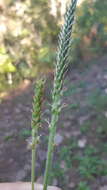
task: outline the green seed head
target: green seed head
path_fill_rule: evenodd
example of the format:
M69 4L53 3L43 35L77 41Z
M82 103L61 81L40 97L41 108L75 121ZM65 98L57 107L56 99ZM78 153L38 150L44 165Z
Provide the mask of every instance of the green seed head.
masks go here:
M54 89L52 94L53 100L55 99L56 95L56 94L60 96L62 92L61 93L63 82L63 78L66 71L68 67L69 62L68 61L69 51L71 47L72 35L72 29L74 22L75 11L77 2L77 0L71 0L71 3L68 8L65 15L65 21L61 31L59 35L58 47L57 60L55 72L54 85Z
M32 118L32 128L38 127L40 125L41 119L41 109L43 98L43 93L44 87L45 79L40 79L36 81L36 83L34 93L33 107Z

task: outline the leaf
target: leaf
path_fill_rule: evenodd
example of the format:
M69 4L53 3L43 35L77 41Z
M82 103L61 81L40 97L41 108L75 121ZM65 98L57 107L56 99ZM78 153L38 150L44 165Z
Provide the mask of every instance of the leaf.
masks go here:
M12 72L16 72L16 68L12 63L12 61L10 57L6 54L0 54L0 73L5 73Z

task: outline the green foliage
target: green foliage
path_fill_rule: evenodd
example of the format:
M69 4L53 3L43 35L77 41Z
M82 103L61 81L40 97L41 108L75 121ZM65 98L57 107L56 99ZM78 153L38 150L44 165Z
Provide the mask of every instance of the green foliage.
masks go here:
M80 103L72 103L74 104L69 104L68 108L69 108L73 110L74 110L78 109L80 105L78 104Z
M96 155L97 151L94 147L89 147L91 146L87 147L86 148L84 152L84 156L80 158L78 158L79 162L79 169L80 175L86 179L92 179L97 176L107 175L107 171L106 162L104 160L100 159L100 157Z
M52 170L51 179L51 181L56 178L57 178L60 183L61 181L61 185L62 187L65 186L67 187L68 185L68 177L67 175L72 168L73 164L72 166L73 159L74 161L73 150L74 152L77 148L77 144L76 139L73 138L73 139L68 140L66 146L61 147L59 152L58 153L58 158L56 162L54 162ZM62 165L63 163L63 167Z
M43 46L45 47L40 48L38 55L38 61L46 66L50 67L51 69L52 67L52 63L51 63L53 59L54 61L55 56L55 52L51 50L51 48L47 46Z
M103 112L106 108L107 102L107 95L103 94L102 95L100 89L95 89L95 91L93 91L87 99L87 103L92 106L93 106L93 107L96 111L100 111L101 113L101 109Z
M80 131L83 133L81 134L85 134L90 130L91 122L91 121L85 121L84 124L83 123L80 127Z
M80 182L78 185L77 190L91 190L87 184L86 182Z
M64 96L69 96L76 93L77 91L77 86L73 84L71 84L68 89L64 92Z
M6 52L5 48L3 47L1 47L0 50L0 73L4 74L2 73L16 72L16 68L15 67L12 63L12 60L10 56L9 58L9 56Z
M102 54L106 53L107 47L107 18L107 1L105 0L103 2L99 0L94 1L88 0L87 1L83 1L79 8L78 6L77 15L78 15L77 20L77 24L76 28L74 32L74 38L75 36L73 43L73 52L74 58L73 56L73 61L77 62L80 60L78 59L83 59L87 60L87 59L95 57L99 55L104 55Z
M31 130L26 129L22 129L20 132L19 136L24 137L22 138L26 138L30 136L31 136Z
M11 141L14 137L14 135L8 135L4 137L4 139L7 143L7 141Z
M0 49L0 74L2 73L1 77L5 80L8 85L7 79L5 73L9 72L13 73L14 78L13 83L16 85L22 80L26 78L34 78L42 72L42 73L46 71L53 68L53 63L55 55L56 38L59 28L55 19L50 13L47 1L43 0L37 1L24 0L26 1L7 0L9 1L4 1L3 6L3 13L2 11L3 16L2 16L0 12L1 20L1 27L3 26L3 30L1 29L0 37L1 47L5 47ZM0 81L0 91L4 90L6 86ZM2 17L3 17L6 22L2 21ZM8 8L9 5L9 10Z
M104 115L100 114L102 115L98 115L98 117L96 119L96 125L98 126L97 131L98 135L100 135L100 137L105 138L107 137L107 119Z

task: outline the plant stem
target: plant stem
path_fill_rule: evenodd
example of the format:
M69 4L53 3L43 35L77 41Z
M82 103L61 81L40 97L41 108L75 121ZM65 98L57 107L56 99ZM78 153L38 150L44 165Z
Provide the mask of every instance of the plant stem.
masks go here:
M32 141L31 145L32 151L32 157L31 172L31 178L32 190L34 190L35 176L35 169L36 155L36 151L37 145L39 142L38 130L39 130L41 123L41 110L42 100L43 92L44 84L45 80L41 79L42 80L38 80L36 83L36 86L34 96L33 108L32 117L31 128L32 126Z
M49 140L48 148L47 159L46 167L45 172L44 183L43 190L47 190L48 182L50 168L52 164L53 151L54 147L54 138L56 130L56 126L55 122L57 118L56 117L55 115L53 118L54 123L53 121L51 126L52 128L50 129L52 129L50 133Z
M35 168L36 154L36 147L34 146L32 146L32 160L31 173L31 178L32 186L32 190L34 190L35 176ZM32 132L32 144L35 144L35 129L33 129Z
M35 163L34 165L35 161L35 150L33 148L32 153L32 172L31 176L32 184L32 190L34 190L35 176Z
M61 99L63 91L62 89L63 85L63 81L64 75L68 67L68 59L71 40L72 27L74 22L74 15L76 7L77 0L72 0L70 5L66 13L65 18L65 22L63 27L60 33L59 38L59 44L57 56L57 62L55 72L54 81L54 85L52 94L52 98L51 121L49 125L50 132L49 136L48 149L47 156L45 173L44 177L44 181L43 190L47 190L48 182L49 184L50 171L52 164L53 155L54 147L54 139L56 131L57 124L60 112L61 112Z

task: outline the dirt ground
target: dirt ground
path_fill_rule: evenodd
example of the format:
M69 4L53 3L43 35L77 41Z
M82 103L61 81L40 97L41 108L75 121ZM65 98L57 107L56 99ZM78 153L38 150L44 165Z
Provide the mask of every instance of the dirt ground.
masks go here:
M62 110L58 124L58 128L54 143L56 144L53 168L54 173L52 185L57 185L65 190L89 190L88 187L92 190L103 190L107 186L107 145L106 147L107 140L107 57L103 57L103 58L96 60L91 64L83 68L81 65L78 69L69 69L65 79L64 90L63 103L69 105ZM25 83L21 84L18 89L11 92L1 101L0 108L0 182L26 181L30 181L31 156L31 151L29 147L29 143L31 139L31 116L33 93L34 84L26 80ZM38 183L42 183L43 179L44 165L46 159L47 141L48 128L44 118L48 118L50 121L50 108L48 109L47 103L51 102L50 94L52 87L52 80L53 76L50 74L47 78L47 83L44 96L43 113L43 126L40 131L41 135L41 143L38 148L38 153L36 168L36 175ZM62 180L64 177L65 181L62 186ZM95 159L90 161L90 157ZM106 163L102 164L102 159ZM99 168L100 162L102 168ZM84 182L81 186L80 182ZM87 167L88 163L90 167ZM59 170L61 171L58 175Z

